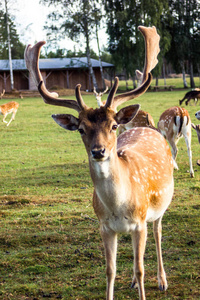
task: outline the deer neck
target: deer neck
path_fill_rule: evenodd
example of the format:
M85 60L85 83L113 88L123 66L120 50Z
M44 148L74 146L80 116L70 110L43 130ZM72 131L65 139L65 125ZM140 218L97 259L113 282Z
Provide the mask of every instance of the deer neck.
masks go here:
M103 161L89 161L91 177L93 181L95 191L98 197L101 201L106 207L111 209L119 207L122 203L126 201L129 196L131 190L129 184L129 180L124 180L127 176L127 170L124 166L124 161L118 157L117 152L113 152L107 160Z

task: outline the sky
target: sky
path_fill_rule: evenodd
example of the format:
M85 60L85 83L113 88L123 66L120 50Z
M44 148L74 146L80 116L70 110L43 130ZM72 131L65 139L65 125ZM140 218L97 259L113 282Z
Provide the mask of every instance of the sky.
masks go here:
M46 33L43 27L47 18L48 13L50 12L50 8L39 4L39 0L8 0L9 4L8 5L8 10L11 15L15 16L15 22L17 27L17 31L20 37L20 41L26 45L29 44L33 44L37 41L46 40ZM80 50L80 45L66 38L64 41L58 43L58 48L65 48L68 50L74 50L74 46L76 47L76 51ZM106 46L107 38L104 30L101 30L99 34L100 46ZM96 53L98 52L96 42L95 40L91 42L91 47ZM84 41L80 44L82 45L81 50L84 51L85 49ZM51 45L47 45L48 48Z

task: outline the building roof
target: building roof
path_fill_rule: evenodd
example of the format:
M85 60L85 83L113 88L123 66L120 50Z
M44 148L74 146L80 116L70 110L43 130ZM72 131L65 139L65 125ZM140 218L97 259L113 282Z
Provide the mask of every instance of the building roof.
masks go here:
M83 68L87 68L87 57L76 57L74 58L58 58L40 59L39 62L39 66L40 70L70 69L74 69L74 68L78 69ZM27 70L24 59L13 59L12 62L12 67L14 71L18 71ZM9 64L9 60L0 60L0 71L9 71L10 69ZM99 68L100 66L99 61L94 59L91 59L92 67L95 68ZM102 63L102 67L106 68L110 68L115 66L114 65L109 63L103 62Z

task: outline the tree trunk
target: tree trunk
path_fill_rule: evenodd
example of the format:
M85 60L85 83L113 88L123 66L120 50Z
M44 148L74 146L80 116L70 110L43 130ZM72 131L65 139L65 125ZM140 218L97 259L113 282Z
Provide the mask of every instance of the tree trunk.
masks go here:
M96 23L96 37L98 50L99 60L100 68L102 83L103 90L104 90L106 89L105 80L103 72L101 57L101 53L99 44L98 31L98 26Z
M164 85L166 85L166 76L165 65L165 61L163 57L163 75L164 81Z
M156 86L158 86L158 77L156 77Z
M11 49L10 34L10 29L8 21L8 15L7 4L7 0L5 0L5 4L6 16L7 34L8 48L9 58L10 74L11 90L15 89L14 88L14 80L13 73L12 62Z
M193 64L191 60L190 62L190 84L191 88L195 88L195 86L193 74Z
M188 88L186 78L185 71L184 62L183 61L181 62L182 70L183 80L184 88Z
M92 91L94 86L96 89L97 91L98 89L96 78L93 70L91 61L90 56L89 40L89 37L87 32L86 34L86 53L87 57L88 65L89 70L90 78L92 78L93 83L93 87L89 86L89 90Z

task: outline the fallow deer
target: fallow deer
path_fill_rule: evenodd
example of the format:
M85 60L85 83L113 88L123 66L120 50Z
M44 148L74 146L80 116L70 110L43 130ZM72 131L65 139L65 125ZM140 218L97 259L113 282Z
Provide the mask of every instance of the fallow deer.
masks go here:
M186 109L178 107L171 107L163 112L161 115L157 126L159 131L168 141L171 146L172 154L174 161L175 168L178 169L178 167L175 161L177 156L178 149L177 148L177 144L180 138L183 136L185 140L187 148L188 156L189 156L190 174L191 177L194 177L194 172L192 164L191 138L191 120L188 112Z
M75 87L76 100L57 99L57 95L48 91L45 86L39 68L39 57L41 48L46 42L39 42L34 46L28 45L25 52L25 58L27 67L32 74L39 91L45 103L53 105L64 106L75 110L80 114L76 117L70 114L56 114L51 117L63 128L69 130L78 130L81 136L87 152L91 177L94 185L93 206L100 223L100 230L105 250L107 282L107 300L113 300L114 283L116 270L117 234L121 232L129 232L132 237L134 253L134 274L132 286L138 285L140 300L145 300L144 279L144 264L143 260L147 236L147 222L153 222L154 235L156 243L158 266L158 280L160 290L167 290L167 284L161 252L161 220L172 199L173 191L173 163L170 149L166 141L161 134L154 130L141 127L126 131L117 138L116 131L118 125L129 122L138 111L140 105L133 105L123 108L116 113L116 107L125 102L139 96L145 92L151 83L152 77L150 73L157 63L157 55L159 51L159 37L155 27L146 27L140 26L139 29L145 38L146 54L143 81L142 85L137 89L115 96L118 86L118 78L115 78L115 82L108 96L105 106L96 109L90 108L83 101L80 90L80 83Z
M136 116L129 122L125 124L120 124L118 128L118 131L119 135L123 133L125 131L131 129L135 127L147 127L151 128L156 126L155 125L154 121L152 117L149 113L142 110L139 110Z
M19 105L17 102L13 101L0 105L0 114L4 115L3 116L3 122L8 124L6 125L9 126L12 120L13 121L15 118L15 116L17 112ZM8 122L5 120L8 114L9 114L12 113L12 116L9 122Z
M198 101L199 98L200 100L200 91L199 89L195 89L195 90L190 91L186 93L182 100L179 100L179 104L181 105L184 101L184 99L185 101L186 99L185 104L188 105L189 102L191 102L189 101L193 99L195 102L196 104Z
M102 92L97 93L95 86L93 91L96 98L98 107L100 107L106 104L105 103L105 102L101 100L103 95L108 91L108 85L105 90Z
M2 97L3 97L5 93L5 89L3 89L3 90L0 94L0 99L2 99Z

